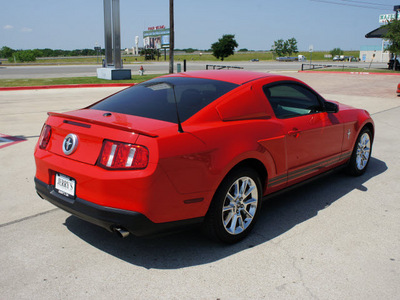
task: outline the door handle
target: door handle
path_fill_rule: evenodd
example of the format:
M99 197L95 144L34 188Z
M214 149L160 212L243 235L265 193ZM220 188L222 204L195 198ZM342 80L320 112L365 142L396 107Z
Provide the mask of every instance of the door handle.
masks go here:
M288 135L293 136L296 138L299 136L301 131L296 128L291 129L293 130L288 131Z

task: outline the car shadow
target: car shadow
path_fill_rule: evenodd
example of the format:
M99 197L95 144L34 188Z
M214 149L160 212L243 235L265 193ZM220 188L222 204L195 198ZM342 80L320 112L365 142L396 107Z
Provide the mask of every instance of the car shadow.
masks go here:
M227 245L208 240L199 230L195 229L156 238L139 238L132 236L122 239L95 225L88 223L73 216L67 217L65 225L71 232L89 244L113 256L132 264L150 269L174 269L210 263L264 243L289 231L295 226L316 216L320 210L328 209L331 204L350 192L356 189L367 193L364 183L372 178L381 174L388 169L385 162L375 158L371 158L368 171L360 177L352 177L339 172L328 175L295 189L282 194L263 205L258 222L250 235L242 241L233 245Z

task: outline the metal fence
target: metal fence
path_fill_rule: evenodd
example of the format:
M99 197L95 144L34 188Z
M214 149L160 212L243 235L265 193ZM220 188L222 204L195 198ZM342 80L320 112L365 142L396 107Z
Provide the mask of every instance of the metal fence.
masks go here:
M313 64L307 63L309 64L303 64L301 65L301 69L302 71L307 70L313 70L317 69L332 68L345 70L343 69L347 68L354 68L354 66L337 65L331 65L317 64Z
M213 70L218 69L216 70L225 69L243 69L243 67L234 66L230 66L216 65L206 65L206 70L209 70L211 67Z

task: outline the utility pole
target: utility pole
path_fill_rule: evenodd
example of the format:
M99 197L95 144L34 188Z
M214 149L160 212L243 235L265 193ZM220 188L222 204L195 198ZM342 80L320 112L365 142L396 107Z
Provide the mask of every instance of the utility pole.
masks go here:
M398 19L398 13L400 9L400 6L399 5L395 5L393 9L395 13L395 20L397 23ZM393 68L394 72L396 70L397 62L398 61L397 58L397 54L394 54Z
M170 74L174 73L174 13L173 0L170 0L169 3L170 23L170 43L169 52L170 57L169 62L169 72Z
M398 18L398 13L400 9L400 5L396 5L395 7L394 5L395 16L395 20L399 19Z

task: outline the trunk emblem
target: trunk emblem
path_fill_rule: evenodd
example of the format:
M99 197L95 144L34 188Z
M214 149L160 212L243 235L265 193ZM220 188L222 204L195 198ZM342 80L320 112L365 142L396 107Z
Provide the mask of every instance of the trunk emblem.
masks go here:
M78 145L78 137L74 134L68 134L65 138L63 142L63 146L62 146L64 154L67 155L69 155L73 153L76 149Z

